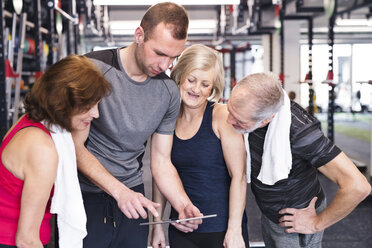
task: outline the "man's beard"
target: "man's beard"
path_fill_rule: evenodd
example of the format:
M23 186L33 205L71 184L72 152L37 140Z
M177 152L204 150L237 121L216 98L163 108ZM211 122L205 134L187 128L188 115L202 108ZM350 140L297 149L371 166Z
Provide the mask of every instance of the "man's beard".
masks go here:
M252 128L246 129L237 129L233 127L234 131L241 134L250 133L254 131L259 128L262 124L261 120L260 122L257 122Z

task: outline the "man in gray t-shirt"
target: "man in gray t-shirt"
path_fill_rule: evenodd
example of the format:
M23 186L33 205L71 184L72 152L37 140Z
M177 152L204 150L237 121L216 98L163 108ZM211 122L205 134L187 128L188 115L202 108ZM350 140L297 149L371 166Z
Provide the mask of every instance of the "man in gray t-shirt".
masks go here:
M81 185L87 217L87 226L88 234L84 241L84 247L94 248L117 247L147 247L148 226L139 226L140 218L147 219L146 207L155 217L159 215L155 209L160 205L145 198L142 177L142 158L147 140L151 137L151 169L153 177L159 189L178 212L180 218L187 218L201 215L199 211L191 202L187 196L177 173L170 159L170 154L174 129L180 105L180 97L177 85L163 73L183 51L187 36L188 18L185 8L169 2L153 5L145 14L140 25L135 31L133 44L125 48L106 50L85 54L92 59L111 84L112 93L99 103L100 118L92 123L90 133L83 137L74 135ZM193 231L202 222L199 220L176 226L180 231Z

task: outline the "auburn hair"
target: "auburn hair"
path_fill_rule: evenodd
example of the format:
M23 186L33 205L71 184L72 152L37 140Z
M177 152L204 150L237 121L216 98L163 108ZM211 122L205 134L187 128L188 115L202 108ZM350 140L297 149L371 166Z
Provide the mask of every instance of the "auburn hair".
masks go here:
M46 121L47 128L52 124L56 124L68 131L72 131L71 116L87 111L97 103L97 102L110 93L111 87L103 75L89 58L81 55L69 55L51 66L44 73L35 83L31 91L26 94L24 101L25 108L30 118L36 122Z

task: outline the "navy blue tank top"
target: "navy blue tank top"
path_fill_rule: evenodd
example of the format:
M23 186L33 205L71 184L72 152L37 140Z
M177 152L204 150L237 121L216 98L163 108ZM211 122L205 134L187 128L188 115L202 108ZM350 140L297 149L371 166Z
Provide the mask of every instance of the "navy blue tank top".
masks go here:
M181 140L174 133L171 159L178 172L183 184L185 190L192 202L204 215L217 214L217 217L204 219L202 223L195 232L219 232L226 231L228 222L229 212L229 192L231 179L226 166L220 140L215 134L212 128L212 122L213 102L208 102L201 125L197 133L191 138L187 140ZM178 214L172 207L171 214L171 218L177 218Z

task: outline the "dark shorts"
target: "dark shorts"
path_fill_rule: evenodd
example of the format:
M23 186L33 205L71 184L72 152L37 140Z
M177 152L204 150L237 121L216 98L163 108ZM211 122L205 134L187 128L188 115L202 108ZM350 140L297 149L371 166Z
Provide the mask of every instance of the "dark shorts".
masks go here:
M288 247L293 248L322 248L322 243L323 231L313 234L307 234L291 233L289 234L285 232L285 228L280 226L272 221L264 215L261 215L261 221L262 233L265 245L266 248ZM326 199L325 198L320 205L316 210L317 214L321 213L327 206Z
M225 236L226 232L221 232L201 233L195 232L185 233L178 230L170 226L169 231L169 242L171 248L224 248L223 243ZM249 248L248 229L246 223L245 225L242 225L242 234L247 248Z
M141 218L137 219L128 219L121 211L118 206L116 201L112 197L105 193L83 193L83 197L87 219L87 230L88 234L83 241L83 247L88 248L147 248L148 235L149 231L148 226L140 226L139 223L147 221ZM142 183L141 185L131 188L134 191L144 194L144 186Z

